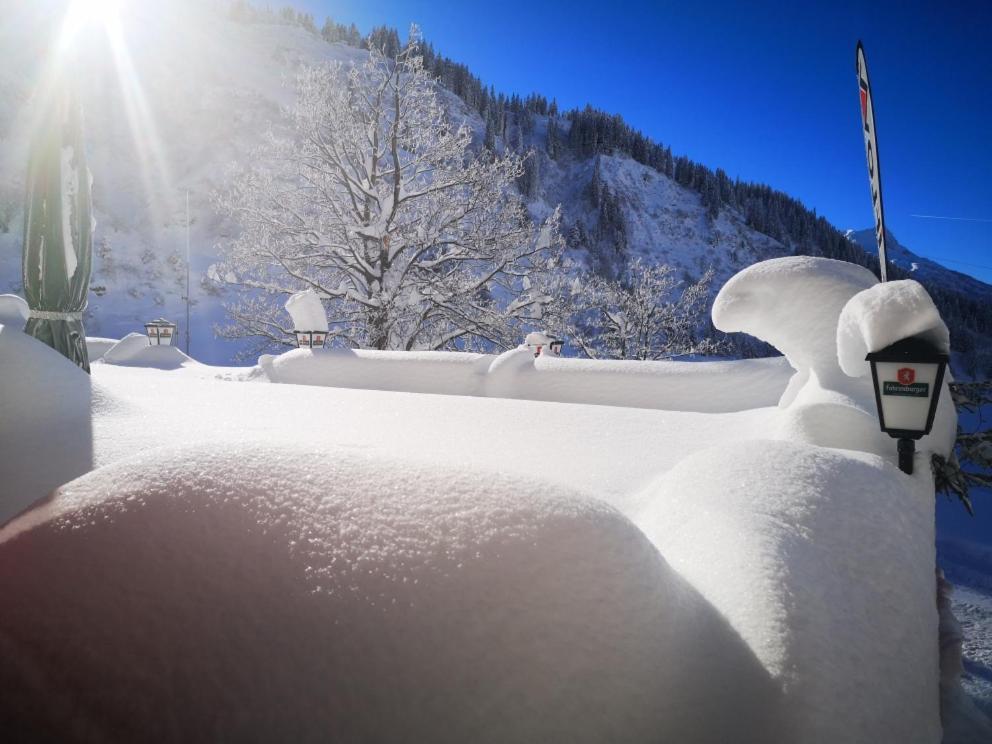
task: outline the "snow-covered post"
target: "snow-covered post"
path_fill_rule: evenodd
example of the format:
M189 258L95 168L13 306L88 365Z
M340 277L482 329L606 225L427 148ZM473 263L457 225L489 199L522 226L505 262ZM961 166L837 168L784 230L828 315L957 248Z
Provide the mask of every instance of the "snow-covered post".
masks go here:
M314 290L310 289L293 294L286 303L285 308L294 321L294 333L299 348L323 348L329 328L325 310L320 298Z

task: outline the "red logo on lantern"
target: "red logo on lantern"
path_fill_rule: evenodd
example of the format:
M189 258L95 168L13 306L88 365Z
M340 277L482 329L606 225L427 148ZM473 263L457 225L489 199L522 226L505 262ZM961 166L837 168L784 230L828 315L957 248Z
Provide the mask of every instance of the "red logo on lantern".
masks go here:
M914 383L916 374L914 368L902 368L898 370L897 375L898 382L903 385L910 385Z

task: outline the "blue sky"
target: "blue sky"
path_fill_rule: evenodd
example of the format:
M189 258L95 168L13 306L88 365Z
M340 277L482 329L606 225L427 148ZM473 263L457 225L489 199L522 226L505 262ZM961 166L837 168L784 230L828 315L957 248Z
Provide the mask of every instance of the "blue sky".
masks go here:
M320 24L327 15L365 31L382 23L404 29L414 20L442 53L468 65L476 75L504 92L537 92L556 97L564 109L587 104L622 114L628 122L680 153L744 179L766 183L799 198L842 229L870 227L872 221L854 69L854 46L859 37L865 43L874 93L887 224L903 244L921 254L992 283L992 1L917 2L739 3L531 1L451 2L420 0L306 0ZM983 220L921 219L912 214Z

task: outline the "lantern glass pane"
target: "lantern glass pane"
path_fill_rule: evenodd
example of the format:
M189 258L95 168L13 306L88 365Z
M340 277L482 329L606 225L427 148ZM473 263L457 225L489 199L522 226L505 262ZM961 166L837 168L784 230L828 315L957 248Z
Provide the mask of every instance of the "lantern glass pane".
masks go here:
M901 362L875 362L881 406L882 422L885 429L924 432L926 427L931 401L935 393L935 383L939 365L935 363Z

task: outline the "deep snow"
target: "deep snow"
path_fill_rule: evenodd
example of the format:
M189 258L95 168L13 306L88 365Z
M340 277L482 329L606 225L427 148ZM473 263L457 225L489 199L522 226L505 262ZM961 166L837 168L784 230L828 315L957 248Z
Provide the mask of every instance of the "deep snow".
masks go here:
M648 540L624 517L601 501L544 482L466 469L453 462L420 467L355 450L258 445L170 447L101 469L63 489L56 504L32 516L37 525L2 544L0 595L20 599L0 620L6 660L0 671L6 731L61 734L72 728L113 740L149 740L147 711L156 711L155 739L226 738L272 741L631 742L670 740L767 742L773 739L782 696L752 653L716 610L666 564ZM43 678L26 673L46 664L45 657L60 660Z
M707 385L752 377L766 405L748 409L728 395L706 412L637 407L635 399L566 402L586 391L623 390L628 367L602 367L520 351L492 360L470 355L403 360L357 354L350 374L376 376L389 391L256 382L282 366L307 375L339 374L336 355L291 352L250 371L207 367L139 336L122 340L93 365L93 381L17 330L0 330L1 401L17 400L18 429L0 419L7 441L60 429L61 450L44 439L1 461L0 482L18 485L3 500L0 523L47 493L45 458L88 463L94 469L0 531L0 596L15 598L0 618L5 659L0 715L26 731L63 735L74 727L125 740L154 721L162 739L284 733L293 738L397 738L512 741L938 741L939 736L932 486L925 466L910 477L895 469L891 441L866 434L865 378L847 378L822 350L834 340L843 307L865 289L828 261L797 259L763 267L760 287L781 283L807 300L822 292L832 315L806 349L800 337L778 337L797 373L791 382L767 364L727 363L700 383L681 365L646 367L642 401L670 386L669 405L690 409ZM720 323L772 327L746 299L746 282L730 283ZM469 379L483 365L485 396L405 392L436 378ZM946 429L920 442L919 460L950 445ZM61 406L83 395L86 384L89 416L63 418ZM52 389L66 398L30 416L30 403ZM533 401L533 378L552 381L540 390L561 401Z

